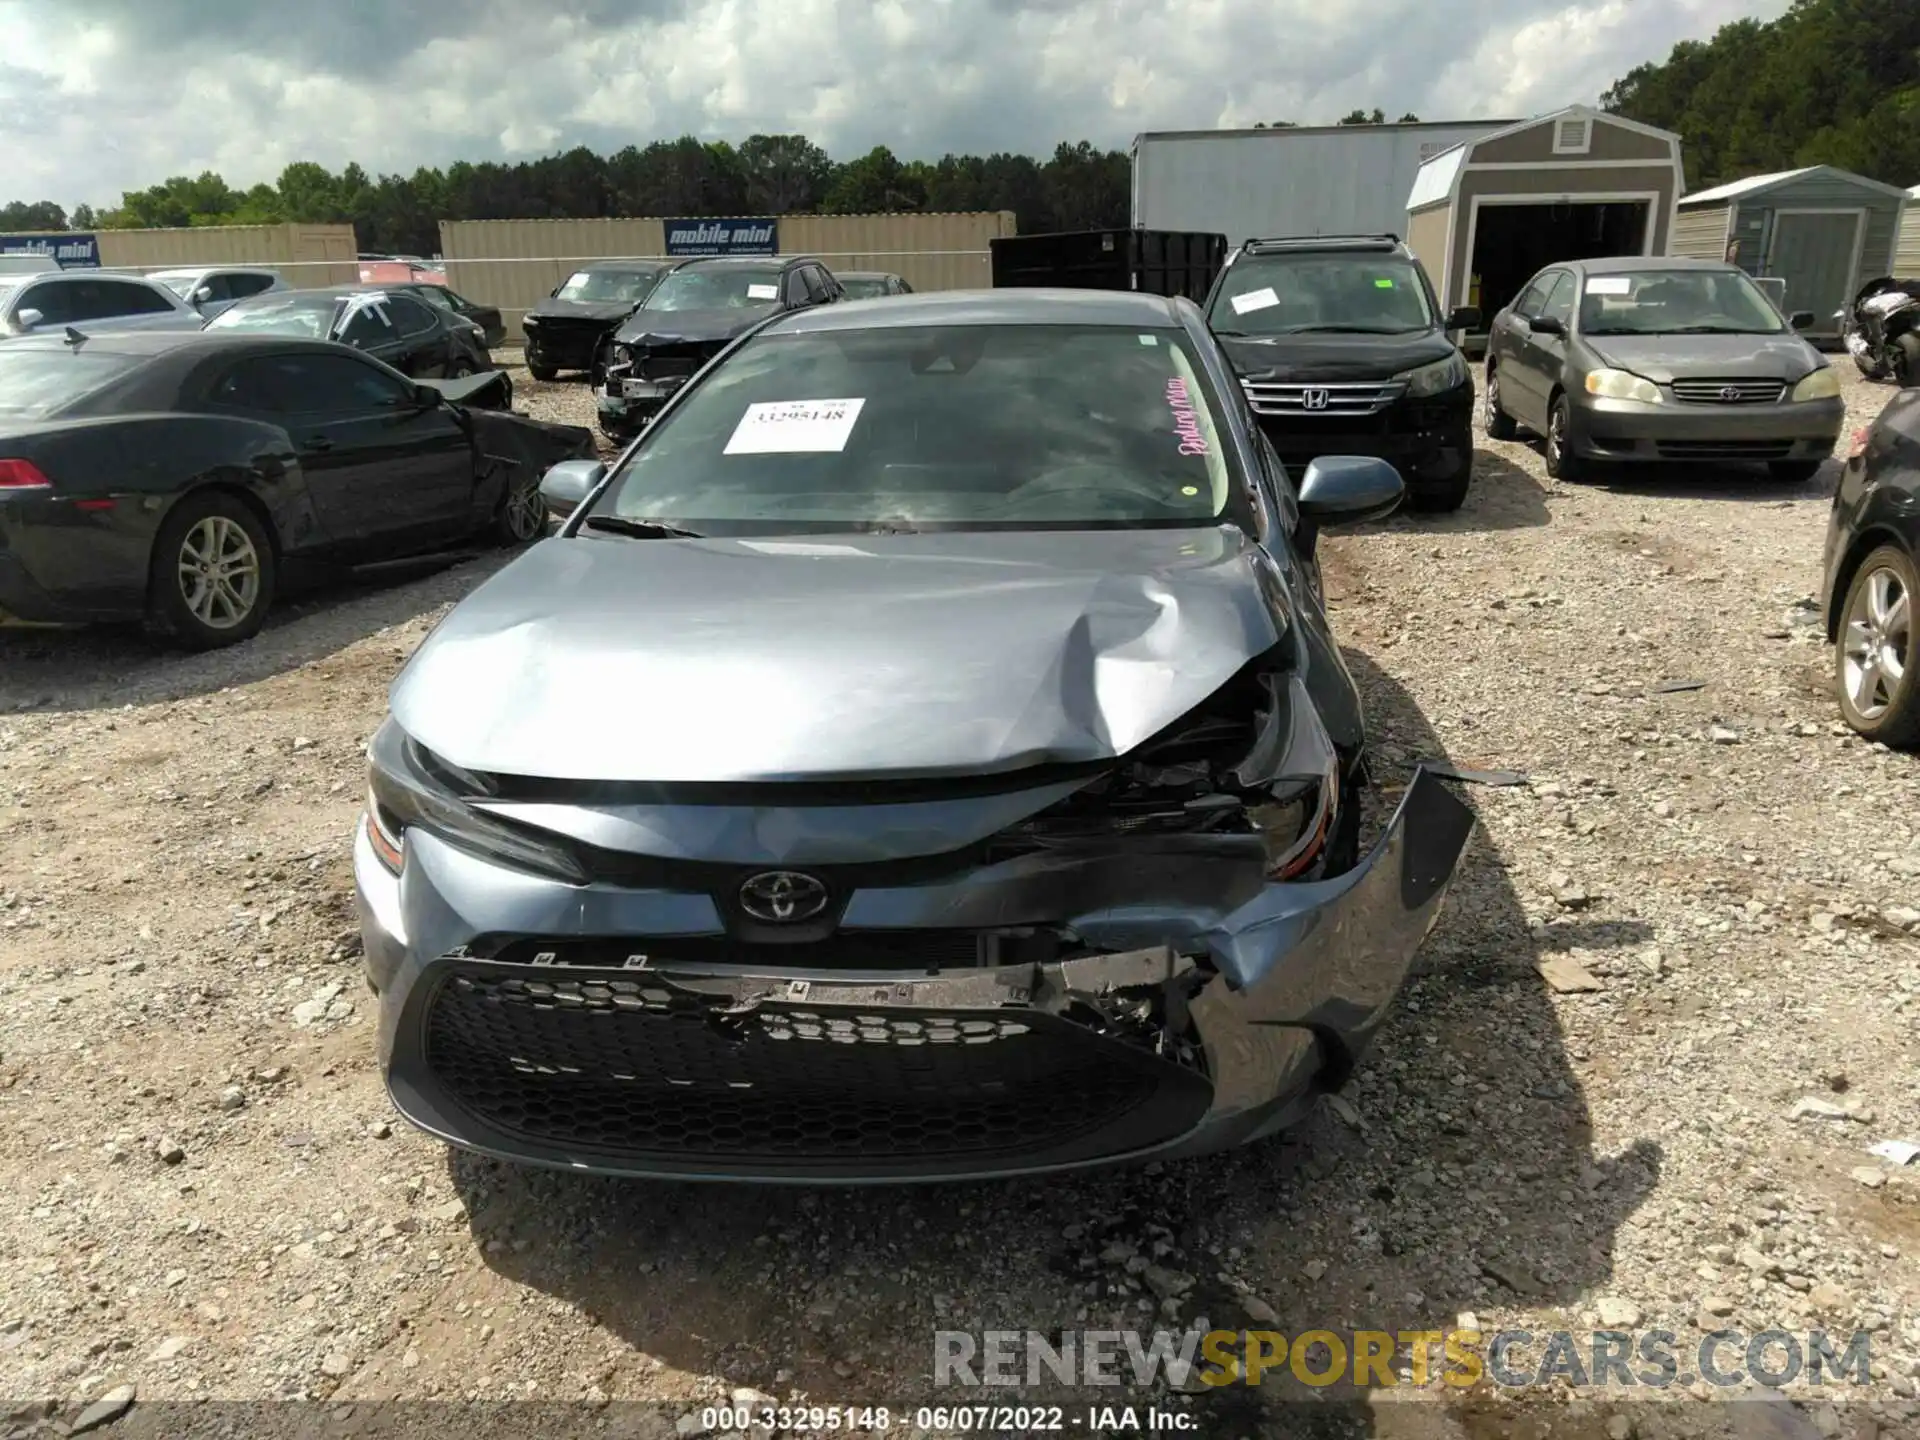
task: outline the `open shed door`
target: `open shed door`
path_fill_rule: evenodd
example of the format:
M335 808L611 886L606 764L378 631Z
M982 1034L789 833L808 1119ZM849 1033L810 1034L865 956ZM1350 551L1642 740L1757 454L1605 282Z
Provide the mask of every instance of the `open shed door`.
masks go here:
M1856 212L1803 213L1776 211L1766 272L1786 281L1786 301L1791 310L1812 311L1817 321L1811 333L1834 333L1833 314L1850 302L1855 286L1854 270L1863 216Z

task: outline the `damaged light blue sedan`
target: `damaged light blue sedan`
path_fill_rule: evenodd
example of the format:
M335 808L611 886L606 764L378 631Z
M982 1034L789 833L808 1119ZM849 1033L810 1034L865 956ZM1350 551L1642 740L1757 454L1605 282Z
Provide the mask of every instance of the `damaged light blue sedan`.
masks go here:
M1327 525L1382 516L1400 503L1400 478L1377 459L1321 458L1294 484L1254 429L1231 370L1192 303L1141 294L1022 290L895 297L781 314L740 337L682 389L610 472L589 461L556 466L542 487L562 526L459 603L406 665L370 751L370 799L354 840L358 900L388 1089L411 1122L455 1145L518 1161L624 1176L868 1183L1021 1175L1195 1154L1279 1131L1351 1073L1433 922L1470 830L1470 811L1432 775L1419 771L1369 854L1358 850L1366 729L1323 609L1313 539Z

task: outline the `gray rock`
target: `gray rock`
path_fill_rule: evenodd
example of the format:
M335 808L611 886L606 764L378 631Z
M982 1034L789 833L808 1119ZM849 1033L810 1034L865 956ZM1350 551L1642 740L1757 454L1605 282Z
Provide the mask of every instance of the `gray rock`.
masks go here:
M1303 1273L1309 1281L1319 1281L1325 1274L1328 1268L1327 1263L1319 1259L1314 1259L1307 1262L1303 1267Z
M135 1384L128 1383L113 1388L85 1407L72 1423L67 1433L71 1436L88 1432L112 1423L117 1420L131 1408L137 1395Z
M1856 1167L1849 1172L1854 1180L1868 1189L1879 1189L1886 1184L1886 1172L1875 1167Z
M1552 990L1561 994L1598 992L1604 988L1601 982L1580 963L1565 955L1552 955L1536 962L1536 968Z
M1150 1264L1142 1271L1142 1279L1155 1295L1164 1300L1184 1294L1195 1285L1194 1277L1157 1265Z
M1277 1327L1280 1323L1280 1316L1269 1304L1255 1296L1243 1296L1240 1303L1242 1309L1250 1321L1262 1326Z
M320 1363L322 1373L333 1378L343 1377L349 1373L352 1367L350 1358L344 1352L330 1352L323 1357Z
M184 1149L175 1139L163 1138L155 1147L154 1156L163 1164L171 1166L181 1164L187 1156Z
M240 1086L229 1086L224 1089L219 1098L219 1108L226 1112L233 1112L244 1108L247 1102L245 1091Z
M1618 1297L1603 1297L1595 1307L1600 1324L1610 1329L1631 1330L1639 1326L1643 1317L1643 1309L1630 1300Z
M148 1357L150 1363L162 1362L174 1359L186 1350L191 1343L191 1337L177 1335L166 1338Z
M1740 733L1726 726L1715 725L1709 728L1707 734L1710 742L1717 745L1731 745L1739 743L1741 738Z

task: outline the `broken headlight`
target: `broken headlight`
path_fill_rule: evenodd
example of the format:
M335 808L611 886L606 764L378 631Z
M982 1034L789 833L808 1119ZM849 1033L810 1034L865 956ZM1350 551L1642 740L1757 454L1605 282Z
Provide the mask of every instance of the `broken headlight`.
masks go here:
M417 827L454 847L492 862L574 884L584 884L589 876L566 841L491 813L474 802L485 798L484 782L435 757L404 735L391 719L379 729L369 750L369 837L378 853L389 846L396 857L403 853L407 831ZM382 852L381 861L393 869L392 861Z

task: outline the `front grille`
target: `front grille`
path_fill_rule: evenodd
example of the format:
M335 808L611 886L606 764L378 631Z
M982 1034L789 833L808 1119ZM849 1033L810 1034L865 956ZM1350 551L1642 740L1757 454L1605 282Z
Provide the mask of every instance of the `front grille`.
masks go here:
M1787 459L1793 450L1793 441L1752 441L1712 440L1708 441L1657 441L1657 450L1660 457L1678 459L1714 459L1756 461Z
M874 1173L895 1167L934 1173L1017 1163L1066 1163L1145 1148L1186 1132L1203 1114L1211 1095L1205 1078L1057 1016L1013 1006L973 1011L873 1010L774 1002L723 1013L711 1001L642 977L536 977L455 970L431 999L425 1040L428 1070L450 1099L496 1129L538 1146L644 1162L794 1173Z
M1737 405L1778 404L1786 393L1786 385L1779 380L1688 379L1673 381L1671 387L1676 399L1687 403Z
M479 942L469 947L470 952L507 963L534 966L636 968L641 956L649 965L687 964L758 968L934 970L994 963L1016 937L998 932L929 929L925 930L843 930L826 939L793 943L757 943L720 936L627 937L556 940L516 938L495 943ZM1022 960L1055 958L1021 954Z
M690 378L721 348L717 345L687 343L651 347L636 352L636 373L642 378L654 381Z
M1327 384L1259 382L1242 381L1243 388L1256 414L1330 418L1372 415L1386 408L1403 395L1406 386L1402 381L1333 383Z

